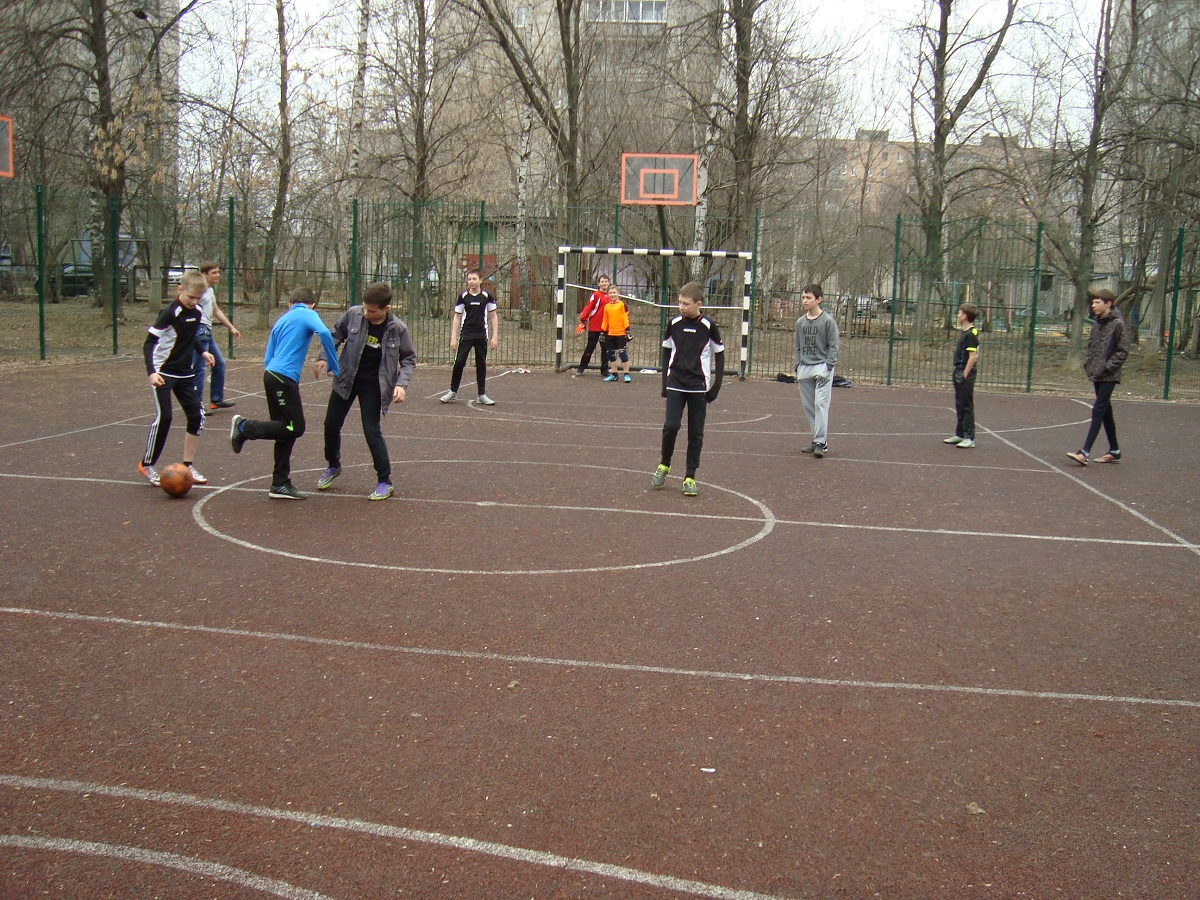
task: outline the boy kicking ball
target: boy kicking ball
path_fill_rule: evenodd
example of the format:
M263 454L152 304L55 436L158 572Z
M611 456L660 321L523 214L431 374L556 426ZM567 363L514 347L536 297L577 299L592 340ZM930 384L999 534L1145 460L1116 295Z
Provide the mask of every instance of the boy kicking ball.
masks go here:
M666 411L662 434L661 462L652 476L652 487L662 488L670 470L674 448L685 408L688 414L688 436L685 476L681 490L685 496L697 496L698 488L695 476L700 461L707 405L716 399L723 380L724 348L717 325L702 314L703 289L697 282L689 282L680 289L678 302L679 314L668 324L663 341L662 377L663 383L662 395L666 400Z

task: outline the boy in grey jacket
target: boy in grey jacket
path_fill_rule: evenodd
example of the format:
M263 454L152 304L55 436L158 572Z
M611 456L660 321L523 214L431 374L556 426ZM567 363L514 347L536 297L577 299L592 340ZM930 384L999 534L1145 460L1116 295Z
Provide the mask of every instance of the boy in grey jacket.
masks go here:
M831 398L833 372L839 351L839 331L835 319L822 309L822 287L817 284L808 284L802 290L801 301L804 314L796 321L795 340L795 373L804 411L812 436L812 442L801 451L821 458L827 451L828 416Z
M393 494L388 448L381 429L381 416L386 414L391 404L404 402L417 358L407 326L390 311L391 291L387 283L374 283L365 288L362 306L351 307L332 328L334 345L341 348L338 357L340 374L336 376L329 400L324 424L325 454L328 466L317 482L317 490L327 490L341 471L341 428L357 396L363 429L377 475L377 485L368 500L385 500ZM324 374L326 362L323 350L314 368L319 379Z

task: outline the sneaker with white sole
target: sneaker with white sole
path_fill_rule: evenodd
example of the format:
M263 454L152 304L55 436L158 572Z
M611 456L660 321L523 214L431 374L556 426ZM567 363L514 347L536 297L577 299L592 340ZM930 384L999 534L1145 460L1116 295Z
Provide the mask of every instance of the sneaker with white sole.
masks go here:
M481 405L488 406L495 405L495 401L491 399L488 395L484 394L480 394L477 398L477 403Z
M944 439L943 443L950 445L957 445L961 443L964 439L958 436L953 436Z
M241 429L241 424L246 421L245 417L238 415L234 415L231 422L230 439L231 449L235 454L240 453L247 438Z
M307 495L297 489L289 482L282 485L272 485L269 491L269 497L277 499L305 500Z
M329 466L322 474L319 478L316 485L317 490L323 491L328 489L336 478L341 474L341 466Z
M695 478L685 477L682 486L682 492L684 496L698 496L698 485Z
M815 444L813 451L813 456L817 458L822 458L827 451L827 444Z
M965 438L957 443L957 447L961 449L969 449L975 447L975 443L973 439Z
M455 401L457 398L457 391L449 390L440 397L439 399L441 403L449 403Z
M378 482L375 489L367 498L372 501L379 501L387 499L393 495L394 491L393 485L382 482Z
M200 473L194 466L189 464L188 467L190 473L194 484L204 485L208 483L207 477Z
M657 489L664 486L666 478L670 471L670 467L666 465L660 464L652 476L652 486Z
M152 466L140 461L137 465L138 472L153 486L160 486L160 476L156 469Z

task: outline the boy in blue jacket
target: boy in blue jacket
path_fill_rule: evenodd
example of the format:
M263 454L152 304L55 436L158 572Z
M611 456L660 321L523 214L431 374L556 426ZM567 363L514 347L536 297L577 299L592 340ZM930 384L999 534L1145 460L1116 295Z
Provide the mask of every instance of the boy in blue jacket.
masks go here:
M403 402L416 364L416 356L407 325L390 311L392 295L388 284L380 282L369 285L364 291L362 305L350 308L332 328L334 343L340 347L339 374L333 384L324 423L325 454L328 466L317 482L317 490L327 490L341 471L341 430L354 401L358 399L363 430L377 475L377 486L367 499L374 501L384 500L393 495L389 452L381 427L381 416L386 414L391 404ZM327 361L323 352L313 368L318 379L327 371Z
M271 440L275 441L273 474L269 498L303 500L307 496L295 488L290 481L290 460L295 441L304 433L305 423L299 384L300 375L313 334L319 337L332 376L340 374L332 334L315 312L316 300L314 292L308 287L294 289L289 296L289 309L275 324L269 335L264 360L264 387L271 421L253 420L235 414L231 425L230 440L233 451L239 454L246 440Z

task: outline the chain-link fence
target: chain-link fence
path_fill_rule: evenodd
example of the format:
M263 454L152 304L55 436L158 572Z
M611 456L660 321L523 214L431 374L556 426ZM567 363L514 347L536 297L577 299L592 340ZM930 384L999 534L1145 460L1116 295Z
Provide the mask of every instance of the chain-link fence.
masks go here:
M149 323L172 297L183 269L210 259L223 263L218 299L243 334L237 345L224 338L233 354L258 355L290 289L303 284L316 290L322 314L331 323L371 281L390 283L396 311L408 322L422 364L448 364L451 311L469 268L479 267L500 305L501 346L488 357L499 365L551 366L555 363L557 254L560 245L753 251L748 374L755 378L791 372L800 293L807 282L823 283L826 309L838 320L842 334L840 374L863 383L941 384L948 380L957 305L968 301L979 307L982 342L979 386L1013 390L1078 390L1085 385L1077 352L1089 324L1078 320L1071 279L1050 265L1039 225L978 219L946 221L935 243L919 219L857 220L831 228L806 216L781 214L753 223L754 247L732 247L733 221L709 216L700 231L694 208L609 206L537 211L477 202L354 201L303 219L305 234L288 231L277 248L269 282L264 267L264 229L230 199L183 211L154 197L131 197L121 208L82 192L49 191L14 181L0 186L0 359L139 352ZM1138 396L1200 400L1200 232L1166 233L1142 282L1124 269L1108 276L1108 285L1137 299L1126 307L1138 338L1123 378L1126 389ZM684 280L699 280L730 348L726 365L736 370L743 263L736 259L577 254L568 259L564 361L577 363L587 336L574 334L575 319L600 274L612 276L631 306L634 366L653 367L659 363L658 339Z

